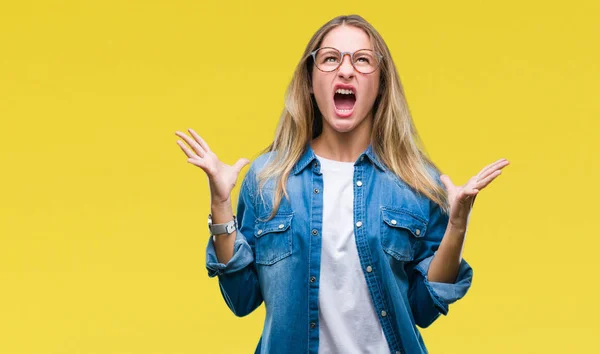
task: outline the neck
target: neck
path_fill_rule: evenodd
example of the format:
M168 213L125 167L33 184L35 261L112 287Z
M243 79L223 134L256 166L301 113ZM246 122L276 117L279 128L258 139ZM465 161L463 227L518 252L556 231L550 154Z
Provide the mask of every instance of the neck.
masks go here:
M358 158L367 148L370 143L373 117L369 116L362 121L360 125L348 132L339 132L335 130L324 121L322 134L311 141L311 146L315 154L327 159L343 162L355 162Z

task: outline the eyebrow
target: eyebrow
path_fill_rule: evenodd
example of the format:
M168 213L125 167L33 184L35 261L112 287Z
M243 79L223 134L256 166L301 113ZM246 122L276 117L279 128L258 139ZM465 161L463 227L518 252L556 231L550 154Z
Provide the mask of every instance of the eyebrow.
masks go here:
M341 52L354 52L360 50L370 50L374 51L376 50L371 48L365 47L359 48L352 51L344 51L336 47L324 45L319 47L320 48L332 48L337 50Z

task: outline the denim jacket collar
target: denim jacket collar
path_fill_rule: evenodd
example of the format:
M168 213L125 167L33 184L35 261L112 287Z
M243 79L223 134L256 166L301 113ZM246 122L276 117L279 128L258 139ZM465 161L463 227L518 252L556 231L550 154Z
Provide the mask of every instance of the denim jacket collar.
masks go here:
M316 156L310 144L306 144L305 150L304 152L294 167L293 173L296 175L309 165L312 161L316 159ZM386 169L382 162L380 161L374 152L370 143L367 148L358 158L357 163L365 156L377 166L381 171L386 171Z

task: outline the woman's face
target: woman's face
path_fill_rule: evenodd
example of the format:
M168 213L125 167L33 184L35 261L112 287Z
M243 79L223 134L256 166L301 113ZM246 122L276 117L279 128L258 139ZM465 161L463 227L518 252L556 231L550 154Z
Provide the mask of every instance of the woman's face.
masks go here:
M313 66L312 77L312 90L323 119L323 129L327 129L326 125L338 132L345 133L353 130L367 119L372 119L372 110L374 102L378 94L380 75L380 67L375 71L369 74L362 74L354 69L349 55L345 55L341 65L336 71L324 72ZM320 47L332 47L344 52L353 52L360 49L373 49L368 35L360 28L342 25L334 28L325 36ZM352 90L353 95L336 94L340 84L343 88Z

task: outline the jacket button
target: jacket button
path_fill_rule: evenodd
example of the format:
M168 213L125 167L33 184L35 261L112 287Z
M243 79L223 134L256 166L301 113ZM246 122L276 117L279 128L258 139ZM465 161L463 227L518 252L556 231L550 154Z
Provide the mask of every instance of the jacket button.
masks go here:
M384 310L381 311L381 316L384 317L388 316L387 315L387 312Z
M417 234L415 235L420 235L420 229L416 229L415 233Z
M316 328L316 323L315 322L311 322L310 324L310 328L312 329Z
M316 277L315 276L311 276L310 278L310 282L312 283L316 281Z
M259 235L261 235L263 231L264 230L258 230L257 233Z
M315 237L318 233L319 232L315 229L312 230L312 235L315 235Z
M319 189L317 188L315 188L314 191L315 194L318 194L319 193Z
M360 228L362 226L362 222L358 221L356 224L356 227Z
M357 181L356 184L358 187L361 187L363 183L361 181Z
M279 229L283 229L284 228L284 224L280 224L278 227Z
M398 224L397 223L397 222L394 218L392 221L391 219L391 224L394 225Z
M366 271L370 273L371 271L372 273L372 268L370 265L366 267Z

